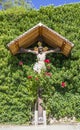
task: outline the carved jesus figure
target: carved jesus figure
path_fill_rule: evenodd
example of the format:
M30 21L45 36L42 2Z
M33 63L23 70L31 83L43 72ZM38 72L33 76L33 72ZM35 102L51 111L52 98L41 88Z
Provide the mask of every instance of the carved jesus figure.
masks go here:
M41 46L39 46L38 49L38 51L36 51L28 49L21 48L20 51L20 53L30 53L28 52L35 54L36 54L37 58L37 61L33 67L34 71L38 73L42 72L40 71L42 70L46 70L46 68L44 60L46 59L46 55L50 53L55 53L60 52L60 48L55 48L57 49L47 51L43 51L43 47Z

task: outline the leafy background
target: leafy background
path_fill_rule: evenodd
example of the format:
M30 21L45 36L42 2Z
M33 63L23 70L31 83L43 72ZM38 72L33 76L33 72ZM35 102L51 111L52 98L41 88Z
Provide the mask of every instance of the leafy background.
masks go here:
M34 103L37 97L37 92L38 82L34 79L38 77L39 81L42 86L43 91L42 95L44 102L45 107L46 105L47 117L55 117L58 119L67 116L67 117L71 117L75 116L78 121L80 120L80 28L80 4L69 4L71 5L66 5L58 7L51 6L43 7L42 7L38 10L33 9L29 10L29 11L21 7L5 10L7 11L0 11L0 123L26 124L30 123L33 115L34 105ZM31 54L22 54L14 56L9 52L6 46L10 41L16 38L21 34L22 34L29 29L40 22L41 22L62 35L63 36L70 40L75 45L69 57L66 57L61 54L50 54L46 57L51 61L50 65L51 69L47 71L53 74L50 78L48 75L45 79L40 76L34 74L32 67L33 67L36 58ZM66 86L63 88L61 85L62 82L66 83ZM20 61L22 61L22 65L19 64ZM48 85L47 81L49 81Z

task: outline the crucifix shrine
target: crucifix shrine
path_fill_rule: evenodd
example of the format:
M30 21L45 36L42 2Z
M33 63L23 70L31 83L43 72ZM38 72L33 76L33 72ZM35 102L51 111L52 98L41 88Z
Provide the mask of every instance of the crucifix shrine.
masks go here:
M43 50L42 41L41 43L39 40L38 45L37 51L29 49L19 48L21 49L17 52L20 53L31 53L35 54L37 58L37 62L34 64L33 69L33 70L39 74L42 72L40 71L46 71L46 69L45 62L44 62L46 58L46 55L50 53L60 53L60 48L58 48L58 47L54 49L46 50L45 51ZM42 87L38 86L38 93L37 106L35 110L35 124L46 124L46 112L43 108L42 105L43 101L41 95L41 88Z
M33 69L33 70L39 74L40 74L42 70L46 71L46 68L44 60L46 59L46 55L50 53L61 53L65 55L66 56L68 56L70 53L74 45L74 44L69 41L63 37L59 34L54 31L46 26L40 23L39 24L35 26L16 39L10 42L7 46L9 50L10 50L13 55L15 55L21 53L31 53L35 54L37 58L37 62L34 64ZM40 86L38 86L38 95L37 104L35 106L35 112L34 119L35 125L42 124L46 125L47 124L46 121L46 109L45 111L42 105L43 102L42 97L42 91ZM35 43L39 43L38 44L37 50L30 49L30 46ZM44 52L43 47L44 49L43 44L44 43L46 43L49 47L50 45L50 48L45 50Z

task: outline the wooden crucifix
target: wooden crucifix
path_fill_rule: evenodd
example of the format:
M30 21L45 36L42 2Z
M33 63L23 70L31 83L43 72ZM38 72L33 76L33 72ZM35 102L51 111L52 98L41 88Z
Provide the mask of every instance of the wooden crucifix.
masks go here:
M19 53L31 53L36 54L37 58L37 62L34 64L33 69L33 70L39 74L40 74L43 69L45 72L46 68L44 60L46 59L46 55L50 53L60 53L60 48L53 49L45 51L43 51L42 43L40 42L38 42L38 47L39 45L38 50L38 51L33 50L29 49L20 48ZM42 104L43 102L42 98L41 94L42 96L42 91L40 86L38 86L39 90L38 88L38 93L37 106L36 104L37 107L35 111L35 123L36 125L41 124L46 124L46 111L43 110Z

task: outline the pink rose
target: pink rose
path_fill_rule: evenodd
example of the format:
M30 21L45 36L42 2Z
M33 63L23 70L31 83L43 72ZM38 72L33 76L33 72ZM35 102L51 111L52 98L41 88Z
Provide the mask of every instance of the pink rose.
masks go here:
M21 61L19 61L19 65L22 66L23 64L23 62Z
M64 82L62 82L61 85L62 88L66 87L66 83Z

